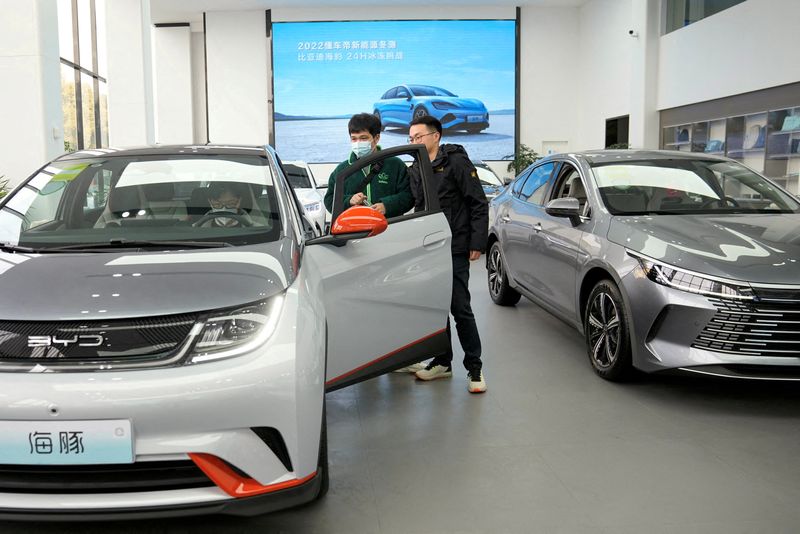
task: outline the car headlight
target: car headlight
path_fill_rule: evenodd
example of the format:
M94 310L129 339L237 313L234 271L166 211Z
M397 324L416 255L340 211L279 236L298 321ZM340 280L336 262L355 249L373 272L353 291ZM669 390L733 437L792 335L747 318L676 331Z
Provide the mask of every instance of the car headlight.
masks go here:
M212 313L202 323L198 323L199 330L189 362L198 363L238 356L252 351L267 341L274 331L280 315L284 298L282 294L258 303L235 309Z
M311 213L316 212L321 210L321 204L318 200L314 202L308 204L304 204L304 208L307 213Z
M432 103L433 107L437 109L457 109L460 107L457 105L449 102L439 101L435 101L433 102Z
M743 300L751 300L755 297L749 285L718 279L695 273L653 260L629 251L628 254L636 259L639 263L640 273L650 280L658 284L675 289L706 296L728 298Z

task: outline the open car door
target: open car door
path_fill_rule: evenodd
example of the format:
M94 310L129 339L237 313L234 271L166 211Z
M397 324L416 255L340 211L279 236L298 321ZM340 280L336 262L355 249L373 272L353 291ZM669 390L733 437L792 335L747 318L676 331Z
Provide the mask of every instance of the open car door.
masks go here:
M332 391L443 353L447 348L446 325L451 299L452 269L449 225L439 207L430 164L424 145L412 145L383 150L359 160L338 176L335 185L331 234L308 241L304 253L304 261L312 261L322 277L323 298L327 321L325 333L327 340L326 391ZM386 220L375 209L359 206L343 211L343 184L347 178L387 159L405 154L417 158L422 170L427 209Z

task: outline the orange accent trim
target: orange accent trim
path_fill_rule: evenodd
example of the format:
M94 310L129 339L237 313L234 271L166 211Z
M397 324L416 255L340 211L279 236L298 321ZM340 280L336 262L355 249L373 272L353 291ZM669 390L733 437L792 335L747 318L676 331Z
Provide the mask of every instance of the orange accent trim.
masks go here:
M251 478L241 476L234 471L222 460L214 455L203 453L188 453L191 459L219 488L232 497L239 498L253 496L282 490L298 486L312 479L317 475L316 471L306 477L269 485L263 485Z
M334 378L325 383L326 387L332 384L356 373L374 364L392 356L415 345L441 334L447 331L446 329L442 329L408 344L382 356Z
M364 206L353 206L344 211L333 223L331 229L331 235L340 235L365 231L369 231L368 237L372 237L385 231L388 225L388 223L384 215L372 208Z

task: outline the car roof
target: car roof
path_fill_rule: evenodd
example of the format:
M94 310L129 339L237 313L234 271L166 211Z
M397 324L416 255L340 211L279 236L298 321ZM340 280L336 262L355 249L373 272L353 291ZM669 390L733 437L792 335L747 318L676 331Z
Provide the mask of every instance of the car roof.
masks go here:
M682 159L703 160L728 161L728 158L708 154L701 152L690 152L659 150L626 149L607 149L603 150L591 150L548 155L540 161L544 161L552 159L562 159L565 157L572 157L582 159L591 165L616 161L642 161Z
M266 155L267 151L264 146L248 145L209 145L158 145L118 148L113 147L96 149L87 149L65 154L59 157L54 161L66 161L78 159L101 157L126 157L168 155L186 155L193 154L216 155L254 155L261 156Z

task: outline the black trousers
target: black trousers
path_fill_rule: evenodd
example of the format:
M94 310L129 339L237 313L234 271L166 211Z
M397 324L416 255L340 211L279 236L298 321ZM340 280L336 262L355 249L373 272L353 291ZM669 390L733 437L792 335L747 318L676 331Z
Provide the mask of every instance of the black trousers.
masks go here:
M450 311L455 321L457 334L464 353L463 364L467 370L482 368L481 353L481 343L475 319L471 307L471 298L468 285L469 281L470 263L468 253L452 255L453 275L453 285ZM434 363L440 365L451 366L453 357L452 340L446 354L434 358ZM447 335L451 340L451 323L448 317L447 328Z

